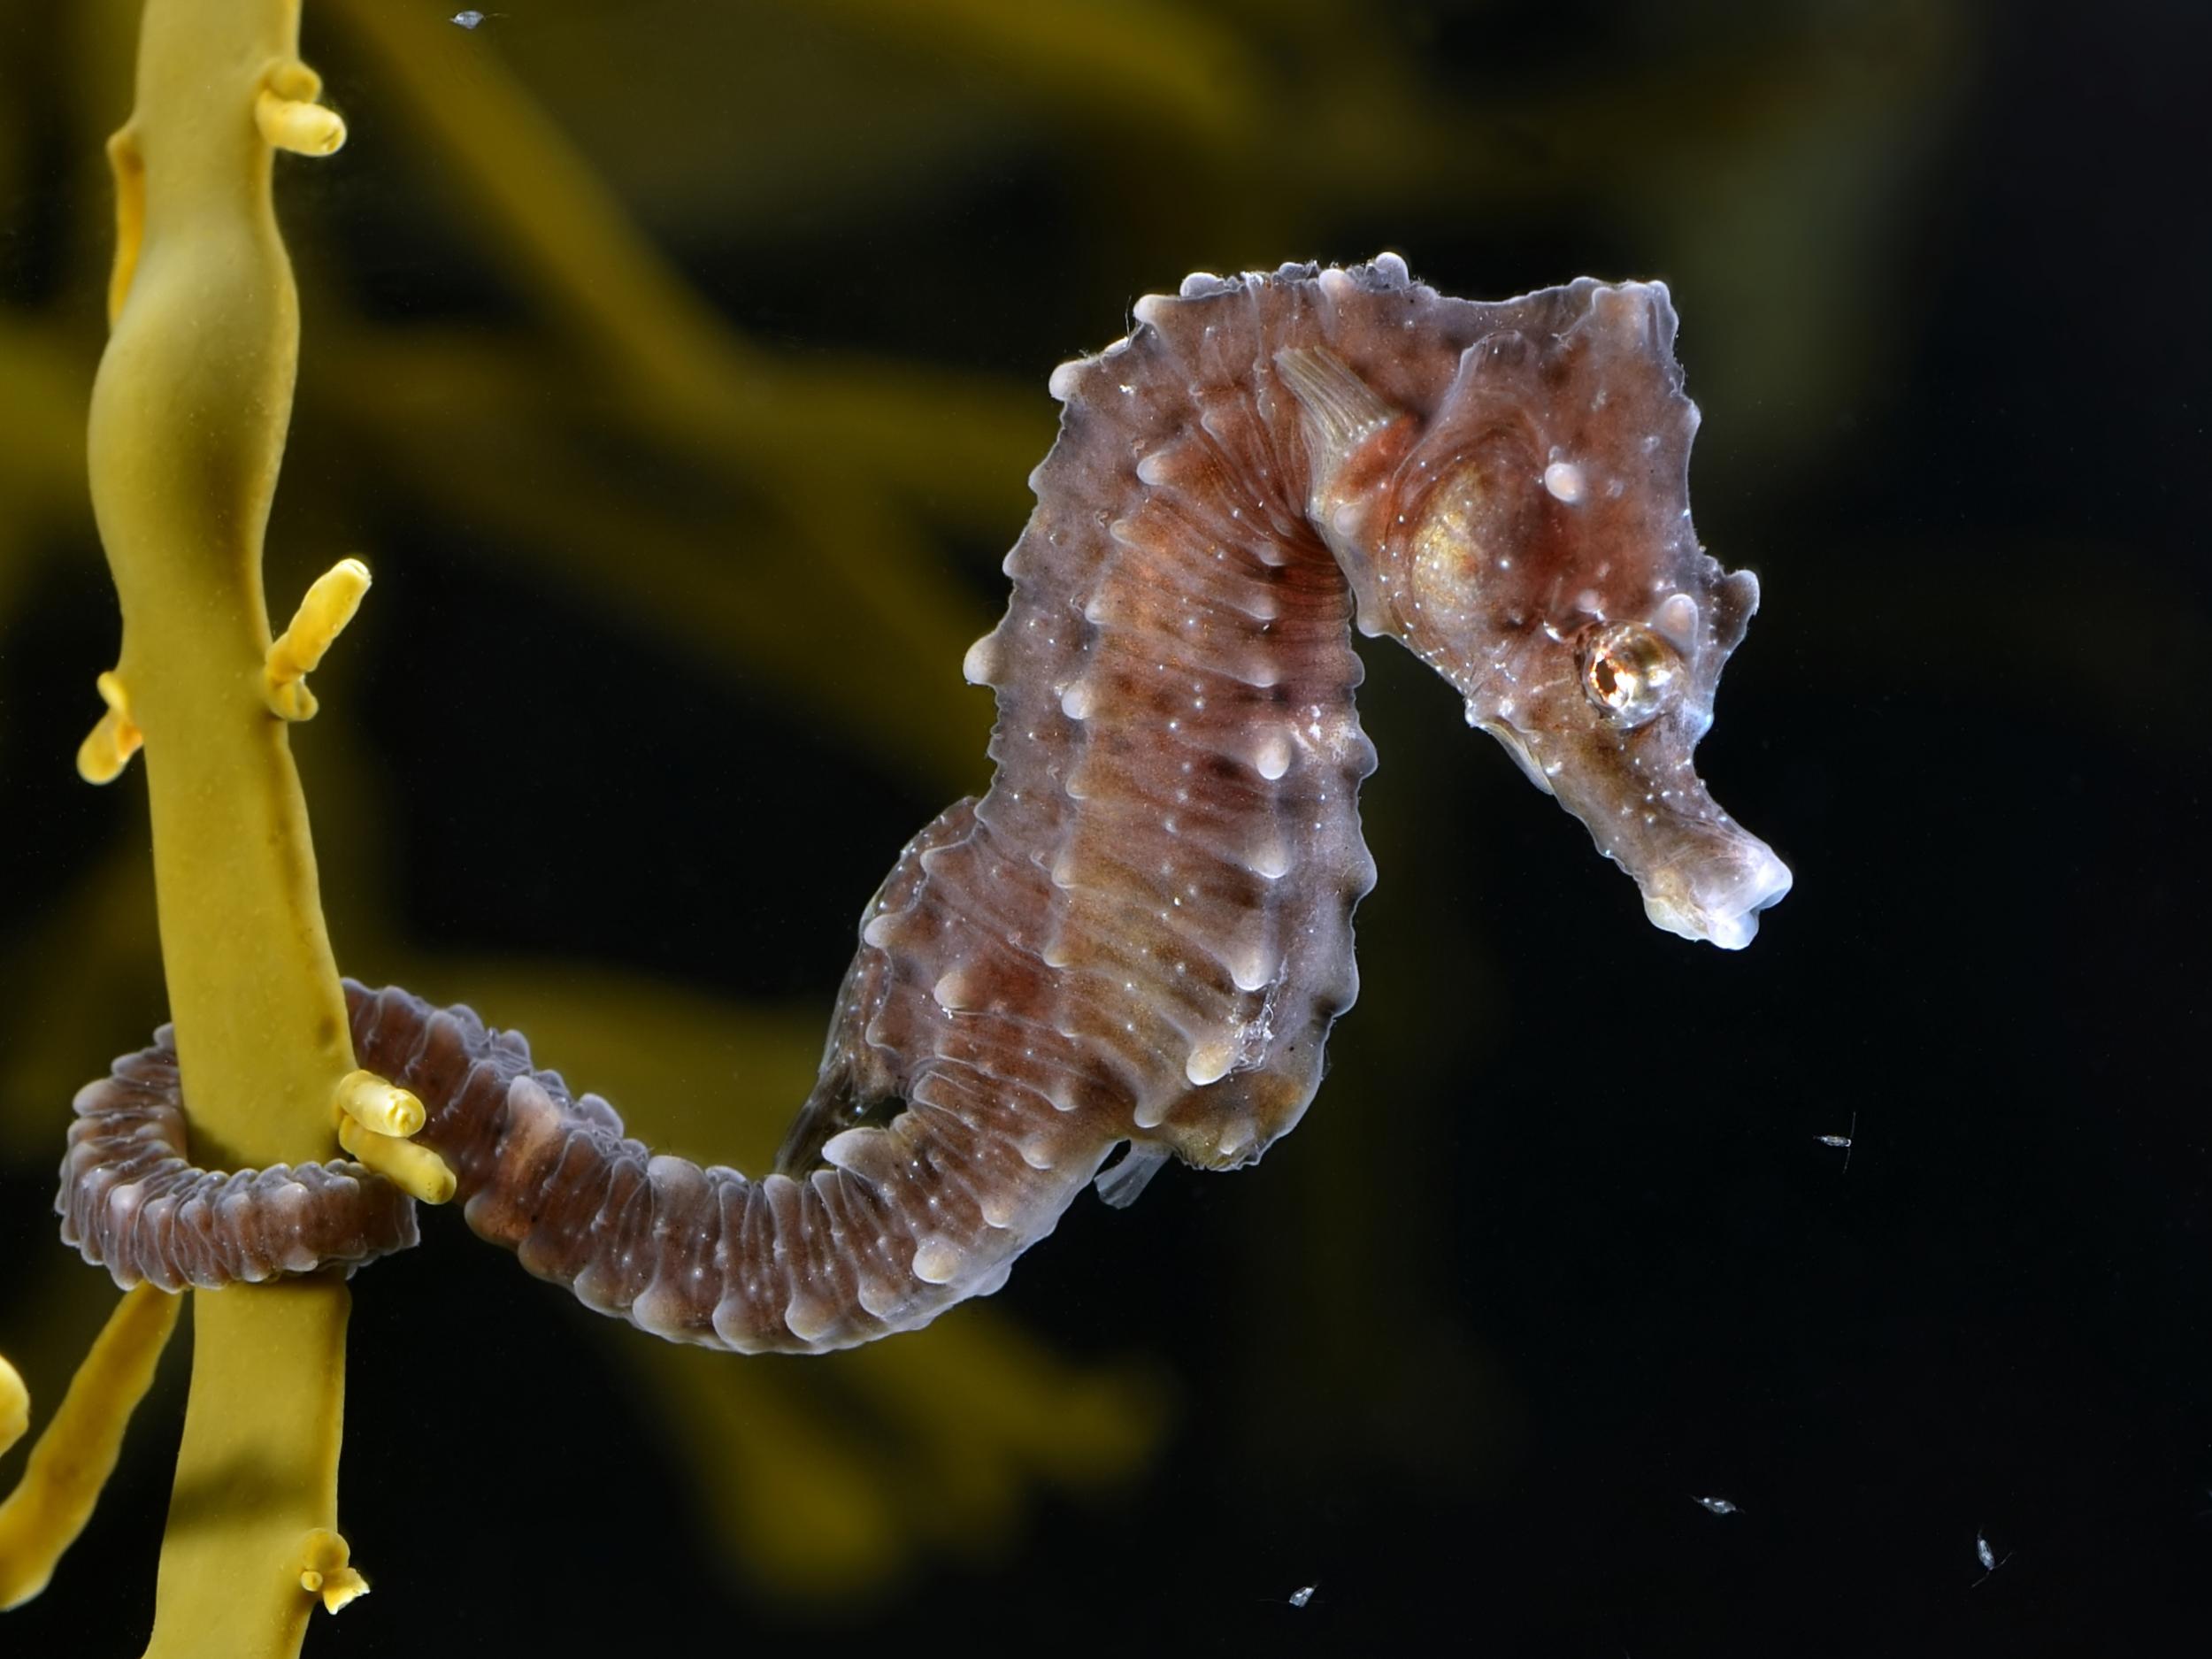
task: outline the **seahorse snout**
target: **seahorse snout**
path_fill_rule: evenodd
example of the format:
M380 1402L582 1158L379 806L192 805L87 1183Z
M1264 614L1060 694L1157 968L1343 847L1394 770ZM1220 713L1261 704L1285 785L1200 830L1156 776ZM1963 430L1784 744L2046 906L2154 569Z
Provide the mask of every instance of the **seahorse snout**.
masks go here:
M1780 901L1793 887L1793 872L1764 842L1731 826L1688 840L1682 853L1646 874L1636 872L1649 920L1666 932L1732 950L1743 949L1756 934L1759 912Z

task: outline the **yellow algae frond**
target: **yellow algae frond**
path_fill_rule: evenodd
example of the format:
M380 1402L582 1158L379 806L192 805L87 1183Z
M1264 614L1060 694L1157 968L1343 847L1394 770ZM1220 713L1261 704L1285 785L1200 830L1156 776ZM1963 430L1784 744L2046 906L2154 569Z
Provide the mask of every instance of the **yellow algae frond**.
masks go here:
M94 387L86 451L96 515L122 607L123 643L116 670L130 723L143 734L164 966L195 1156L234 1168L318 1160L328 1155L334 1090L357 1066L321 908L306 810L272 684L307 708L298 677L317 660L366 580L357 565L311 595L299 627L273 657L261 573L262 543L290 418L298 345L298 299L273 210L272 150L327 155L343 139L343 122L312 103L320 81L297 60L299 0L147 0L133 116L110 148L119 193L111 336ZM297 1649L308 1608L296 1589L303 1535L334 1525L347 1294L339 1277L326 1274L197 1294L192 1380L157 1590L151 1655L282 1655Z
M426 1119L422 1102L413 1094L370 1071L358 1069L341 1079L334 1097L338 1110L365 1128L382 1135L404 1138L419 1133Z
M342 559L310 586L286 631L270 644L265 656L265 697L272 710L288 721L311 718L319 705L304 683L305 675L318 666L332 643L355 615L372 581L367 565L357 558Z
M20 1376L4 1356L0 1356L0 1455L4 1455L27 1431L28 1425L29 1395Z
M451 1170L435 1152L403 1138L380 1133L349 1116L341 1120L337 1135L342 1147L365 1167L387 1178L419 1202L439 1206L451 1200L457 1182Z
M350 1565L349 1547L344 1538L330 1529L317 1528L309 1532L303 1547L299 1581L302 1590L320 1597L326 1610L334 1615L371 1589L365 1578Z
M256 121L262 136L272 148L311 157L328 156L342 146L346 137L345 124L336 112L315 102L321 91L321 77L304 65L293 60L273 68L255 103Z
M79 749L77 765L81 777L96 786L114 780L143 743L143 733L131 718L127 694L119 675L111 670L99 675L95 684L108 710Z
M20 1605L43 1590L58 1562L89 1519L102 1487L113 1470L131 1414L147 1389L176 1320L181 1299L143 1285L124 1296L73 1379L60 1407L35 1444L19 1486L0 1506L0 1611ZM27 1402L19 1378L0 1360L0 1451L19 1436L26 1426Z

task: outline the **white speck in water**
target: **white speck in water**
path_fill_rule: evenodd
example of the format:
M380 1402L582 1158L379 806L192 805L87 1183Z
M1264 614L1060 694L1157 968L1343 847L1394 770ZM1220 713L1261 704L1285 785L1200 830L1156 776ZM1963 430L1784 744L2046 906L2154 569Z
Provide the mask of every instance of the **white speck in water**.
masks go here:
M1317 1586L1309 1585L1294 1590L1288 1598L1289 1606L1298 1609L1303 1609L1310 1604L1317 1589Z
M1543 482L1548 492L1556 499L1567 504L1575 504L1582 500L1586 492L1585 477L1580 466L1570 462L1554 462L1547 467L1543 475Z
M2012 1558L2013 1552L2008 1551L2002 1556L1998 1555L1982 1531L1978 1530L1975 1540L1977 1558L1984 1570L1982 1576L1974 1581L1974 1586L1978 1586Z
M1729 1499L1715 1496L1697 1496L1694 1501L1710 1513L1719 1517L1740 1513L1739 1506Z
M1849 1132L1842 1134L1825 1133L1817 1135L1816 1139L1823 1146L1845 1152L1842 1172L1847 1173L1855 1136L1856 1114L1855 1110L1851 1117Z
M450 22L465 30L474 30L485 21L487 14L480 10L462 10L451 15Z

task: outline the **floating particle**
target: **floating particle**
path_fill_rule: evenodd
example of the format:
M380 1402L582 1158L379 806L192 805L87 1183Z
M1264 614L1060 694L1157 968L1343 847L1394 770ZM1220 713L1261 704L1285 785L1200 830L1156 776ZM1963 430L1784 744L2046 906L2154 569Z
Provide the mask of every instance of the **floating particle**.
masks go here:
M1318 1586L1310 1585L1295 1589L1287 1599L1290 1606L1302 1609L1309 1605L1316 1593Z
M1977 1587L2012 1558L2012 1552L2008 1551L2001 1557L1997 1555L1984 1532L1978 1530L1975 1543L1977 1559L1984 1570L1982 1576L1974 1582Z
M1712 1514L1718 1516L1734 1515L1740 1512L1739 1506L1732 1501L1723 1497L1712 1496L1696 1496L1694 1501Z
M486 14L481 11L471 9L460 11L452 15L449 20L455 25L465 30L475 30L486 19Z
M1842 1172L1847 1173L1852 1150L1855 1145L1856 1121L1855 1110L1851 1117L1849 1132L1841 1135L1823 1133L1815 1137L1818 1143L1828 1148L1843 1150L1845 1154Z

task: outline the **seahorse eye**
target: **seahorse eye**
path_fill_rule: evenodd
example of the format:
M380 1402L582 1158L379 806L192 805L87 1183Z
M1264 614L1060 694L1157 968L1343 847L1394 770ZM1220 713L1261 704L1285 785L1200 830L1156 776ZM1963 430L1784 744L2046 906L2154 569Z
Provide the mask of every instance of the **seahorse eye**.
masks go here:
M1674 646L1651 629L1637 623L1614 623L1592 629L1582 648L1583 687L1592 700L1617 726L1631 730L1648 723L1671 706L1680 695L1683 662Z

